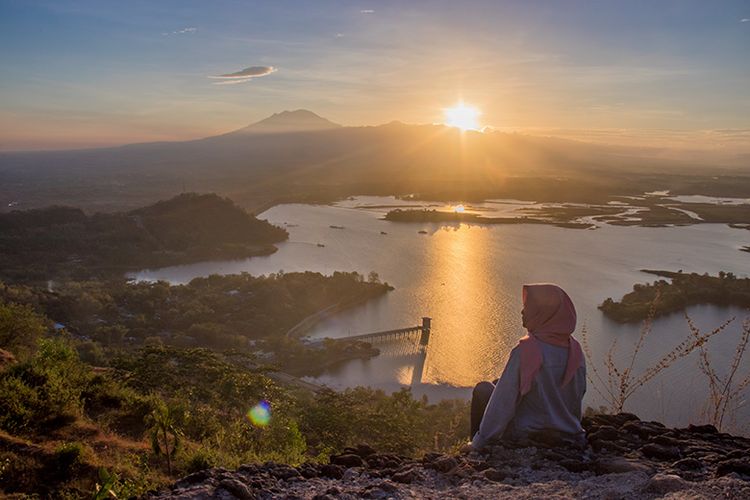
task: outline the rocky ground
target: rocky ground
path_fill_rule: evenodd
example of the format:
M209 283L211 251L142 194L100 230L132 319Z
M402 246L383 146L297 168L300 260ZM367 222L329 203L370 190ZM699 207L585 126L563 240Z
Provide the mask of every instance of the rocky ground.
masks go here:
M645 422L630 414L596 416L583 419L591 447L583 451L562 447L543 436L519 446L491 446L483 453L472 453L454 456L431 453L418 460L396 455L379 453L365 445L347 449L343 454L332 456L329 464L303 464L297 467L273 463L245 465L234 471L217 468L199 472L179 480L170 489L153 493L151 498L298 499L423 498L427 499L524 498L648 499L659 498L682 499L750 499L750 439L720 433L712 426L692 426L682 429L669 429L656 422Z

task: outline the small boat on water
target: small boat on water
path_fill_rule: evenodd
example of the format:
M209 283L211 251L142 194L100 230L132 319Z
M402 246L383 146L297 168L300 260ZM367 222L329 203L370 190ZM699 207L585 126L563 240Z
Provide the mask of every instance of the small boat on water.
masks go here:
M332 225L331 225L328 227L335 229L344 229L344 226Z
M417 232L420 234L427 234L429 233L425 230L421 230Z
M388 233L384 231L381 231L380 234L383 235L387 235Z
M319 243L317 243L317 246L323 248L321 247L325 247L325 244Z

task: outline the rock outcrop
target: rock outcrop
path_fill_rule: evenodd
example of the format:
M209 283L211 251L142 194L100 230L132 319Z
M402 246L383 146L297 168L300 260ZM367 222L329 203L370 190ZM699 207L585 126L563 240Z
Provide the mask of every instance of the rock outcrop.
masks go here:
M236 472L218 468L201 471L179 480L169 489L152 493L151 498L294 499L417 498L578 498L689 498L693 499L750 498L750 439L721 433L709 425L670 429L657 422L643 422L634 415L624 413L616 415L599 415L583 419L591 447L581 450L557 446L545 435L515 446L499 445L489 446L484 452L453 455L430 453L419 459L379 452L366 445L346 449L342 454L331 456L329 464L306 463L296 467L273 463L243 465Z

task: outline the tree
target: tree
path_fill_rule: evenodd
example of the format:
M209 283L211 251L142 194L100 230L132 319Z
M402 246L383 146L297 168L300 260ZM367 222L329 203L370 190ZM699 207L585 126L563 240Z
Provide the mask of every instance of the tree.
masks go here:
M47 330L45 318L35 313L33 309L29 306L10 303L4 304L0 302L0 348L12 351L15 355L26 354L32 350L36 344L36 340Z
M166 459L168 471L171 476L172 473L172 459L175 455L179 447L181 432L177 424L176 413L173 407L158 399L155 406L148 418L147 422L151 439L152 448L156 456L164 455Z

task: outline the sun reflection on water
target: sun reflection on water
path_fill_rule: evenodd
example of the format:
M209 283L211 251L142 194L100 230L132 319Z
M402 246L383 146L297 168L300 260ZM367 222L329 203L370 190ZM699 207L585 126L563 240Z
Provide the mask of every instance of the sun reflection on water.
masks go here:
M498 344L496 332L489 331L492 317L487 315L503 292L498 289L496 296L487 296L486 290L491 289L490 268L497 265L498 256L502 256L502 248L494 247L490 253L491 240L489 231L476 227L463 226L450 230L441 230L434 234L426 256L428 270L419 289L427 291L422 301L426 310L433 318L435 327L431 335L422 383L445 383L458 386L470 386L482 379L495 378L500 366L518 337L518 332L511 332L509 342Z

